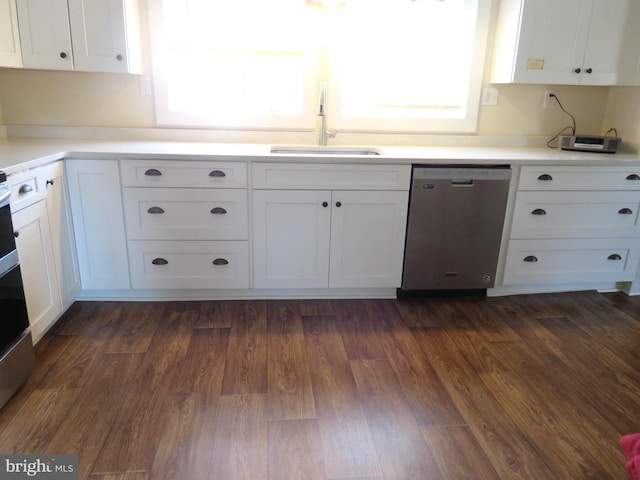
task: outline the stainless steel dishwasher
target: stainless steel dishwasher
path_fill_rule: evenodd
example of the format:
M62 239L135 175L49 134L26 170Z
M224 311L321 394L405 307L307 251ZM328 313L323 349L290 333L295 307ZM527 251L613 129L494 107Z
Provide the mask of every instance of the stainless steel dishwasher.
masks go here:
M510 166L445 166L417 165L413 167L403 276L401 291L424 290L481 290L494 286L511 174Z

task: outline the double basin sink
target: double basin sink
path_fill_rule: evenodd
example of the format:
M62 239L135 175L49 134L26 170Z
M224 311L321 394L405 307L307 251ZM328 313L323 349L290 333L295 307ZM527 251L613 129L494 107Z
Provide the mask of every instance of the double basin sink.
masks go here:
M270 152L272 154L305 155L320 155L343 156L376 156L383 155L383 152L375 148L348 147L338 146L272 146Z

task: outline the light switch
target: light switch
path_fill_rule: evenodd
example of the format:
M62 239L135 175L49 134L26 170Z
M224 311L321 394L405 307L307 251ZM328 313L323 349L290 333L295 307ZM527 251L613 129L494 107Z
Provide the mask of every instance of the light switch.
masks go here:
M497 106L499 98L499 89L490 87L485 87L482 92L482 99L481 104L485 106Z

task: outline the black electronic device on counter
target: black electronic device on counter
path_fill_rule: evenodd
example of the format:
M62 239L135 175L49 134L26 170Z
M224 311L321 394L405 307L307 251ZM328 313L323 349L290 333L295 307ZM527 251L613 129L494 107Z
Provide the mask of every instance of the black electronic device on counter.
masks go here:
M612 154L616 152L622 141L620 137L604 136L580 135L564 135L560 137L560 146L562 150L601 153L608 153Z

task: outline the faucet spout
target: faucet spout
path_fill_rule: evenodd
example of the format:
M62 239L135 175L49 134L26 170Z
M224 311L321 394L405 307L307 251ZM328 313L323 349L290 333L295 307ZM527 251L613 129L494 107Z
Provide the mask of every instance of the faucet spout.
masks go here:
M326 96L326 82L322 82L320 88L318 105L317 114L321 119L321 126L319 138L319 146L327 146L327 139L333 138L337 135L338 131L330 132L326 129L326 111L327 107Z

